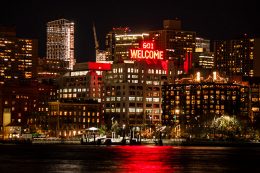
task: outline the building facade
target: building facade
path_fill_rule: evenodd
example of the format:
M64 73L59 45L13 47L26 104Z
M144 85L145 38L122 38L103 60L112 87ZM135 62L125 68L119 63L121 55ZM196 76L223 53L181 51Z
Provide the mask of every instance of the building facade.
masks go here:
M224 114L233 115L242 120L247 120L249 111L249 88L247 85L230 82L226 79L219 76L215 73L207 78L202 80L198 72L194 78L190 78L182 79L177 81L173 84L167 84L162 87L162 97L163 101L162 103L163 107L162 118L162 124L167 125L173 126L176 130L176 136L178 137L183 136L188 137L192 130L199 126L205 127L209 126L208 122L214 118L217 118Z
M68 72L59 79L59 98L62 99L70 99L89 100L93 100L98 102L101 103L103 86L103 76L106 71L110 71L111 69L111 64L105 63L85 62L87 63L77 63L75 66L73 71L69 72Z
M249 82L249 87L250 85L249 91L250 95L249 96L249 102L250 108L249 112L250 124L254 129L255 130L260 130L260 95L260 78L258 77L248 77L250 78L245 78L244 80Z
M45 58L38 58L37 74L37 78L40 79L53 79L58 78L63 75L70 70L67 69L68 65L69 67L69 63L66 61L61 60L57 59L50 59L43 57Z
M67 100L59 100L61 101L53 102L49 102L49 111L48 120L50 131L50 135L59 137L60 136L67 137L71 137L85 133L86 130L90 127L97 127L97 128L101 126L102 118L100 115L101 110L101 106L99 103L93 102L81 102L83 101L78 102Z
M205 71L206 74L208 72L206 71L212 72L213 69L215 69L214 54L214 52L210 52L210 40L205 39L200 37L196 37L196 47L194 55L193 67L197 70L201 71Z
M135 48L139 48L139 44L148 37L148 34L146 33L142 33L138 34L134 33L131 33L131 30L127 27L122 27L118 28L113 28L113 30L106 35L106 48L108 61L118 62L122 62L121 63L125 60L129 60L129 49Z
M7 81L4 85L0 86L0 133L3 134L7 138L13 136L8 132L4 129L11 124L15 124L15 125L20 127L22 133L28 132L30 133L43 132L47 132L48 130L47 122L48 104L49 101L57 99L57 88L49 83L41 82L34 80L14 80L10 81Z
M65 69L72 70L74 65L76 61L74 57L74 22L64 19L61 19L57 20L51 21L47 23L47 57L45 58L52 60L61 60L65 62L68 66L65 67ZM62 68L64 67L59 67Z
M128 128L129 127L145 127L149 124L160 124L161 122L162 105L161 92L161 87L164 82L168 80L168 76L173 73L168 67L168 61L156 61L142 60L136 61L113 64L110 72L106 73L104 86L104 97L102 101L104 104L104 113L105 121L108 125L112 124L111 119L118 121L120 125L126 124Z
M0 84L4 84L5 80L32 78L36 76L36 70L38 54L38 41L34 39L30 39L18 38L16 36L16 32L14 28L0 27Z
M196 44L195 46L196 38L196 33L192 31L186 31L182 30L181 25L181 21L179 20L164 20L163 23L164 24L164 28L160 30L152 31L149 32L149 38L153 40L154 40L157 49L165 50L165 59L169 60L174 61L174 65L177 71L176 73L179 74L188 73L191 68L192 68L193 54L195 51Z
M259 39L251 38L246 35L244 35L244 37L240 39L233 40L229 40L215 41L214 44L214 51L215 57L216 67L219 71L228 76L231 76L238 75L246 77L247 76L251 77L256 76L260 76L260 71L258 67L260 63L260 61L258 57L260 53L260 41Z

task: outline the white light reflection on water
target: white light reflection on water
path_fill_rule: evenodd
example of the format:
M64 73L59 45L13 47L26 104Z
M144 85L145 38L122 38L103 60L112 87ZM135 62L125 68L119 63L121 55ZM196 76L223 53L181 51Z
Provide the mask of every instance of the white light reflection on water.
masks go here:
M69 160L62 160L60 161L55 161L51 164L46 169L47 172L64 173L81 172L83 172L84 169L83 166L84 165L82 161L74 160L73 161Z

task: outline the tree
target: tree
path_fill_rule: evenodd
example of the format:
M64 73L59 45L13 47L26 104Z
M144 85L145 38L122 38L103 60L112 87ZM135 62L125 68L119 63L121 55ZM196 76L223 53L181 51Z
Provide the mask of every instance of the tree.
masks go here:
M105 135L107 131L107 127L105 125L101 125L101 127L99 129L99 133L101 136Z
M116 132L118 134L120 129L119 128L119 124L117 120L116 120L112 122L111 130L112 132Z
M220 117L213 120L212 123L211 128L212 128L222 135L220 136L223 137L223 135L227 135L229 137L234 138L235 135L241 132L241 126L239 122L236 118L237 117L233 116L226 115L225 114Z

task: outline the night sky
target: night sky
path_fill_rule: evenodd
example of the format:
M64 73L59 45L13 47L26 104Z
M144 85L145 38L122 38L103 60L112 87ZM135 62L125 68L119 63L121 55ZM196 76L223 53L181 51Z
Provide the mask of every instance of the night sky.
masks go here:
M196 31L197 35L212 40L238 38L245 33L254 37L260 37L259 19L257 19L257 0L243 0L238 1L230 0L152 0L149 1L145 0L94 0L93 2L89 0L4 0L0 4L0 25L12 25L16 27L18 37L34 38L39 39L39 56L43 57L46 56L46 23L49 21L64 18L75 21L75 55L78 62L94 60L94 41L92 29L92 23L95 21L98 38L101 48L104 48L105 36L111 29L112 27L129 26L133 32L142 32L150 30L161 29L163 19L171 19L178 18L182 20L183 30Z

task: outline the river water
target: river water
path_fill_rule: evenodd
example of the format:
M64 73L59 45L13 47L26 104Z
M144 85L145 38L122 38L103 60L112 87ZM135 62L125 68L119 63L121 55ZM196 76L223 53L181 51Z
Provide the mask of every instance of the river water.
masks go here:
M175 146L97 146L75 145L0 145L0 173L11 173L15 172L24 173L39 173L43 172L64 173L76 173L80 172L101 173L130 173L134 172L143 173L168 173L191 172L199 173L226 172L244 172L242 173L260 172L260 147L249 147L245 148L233 147L209 147Z

